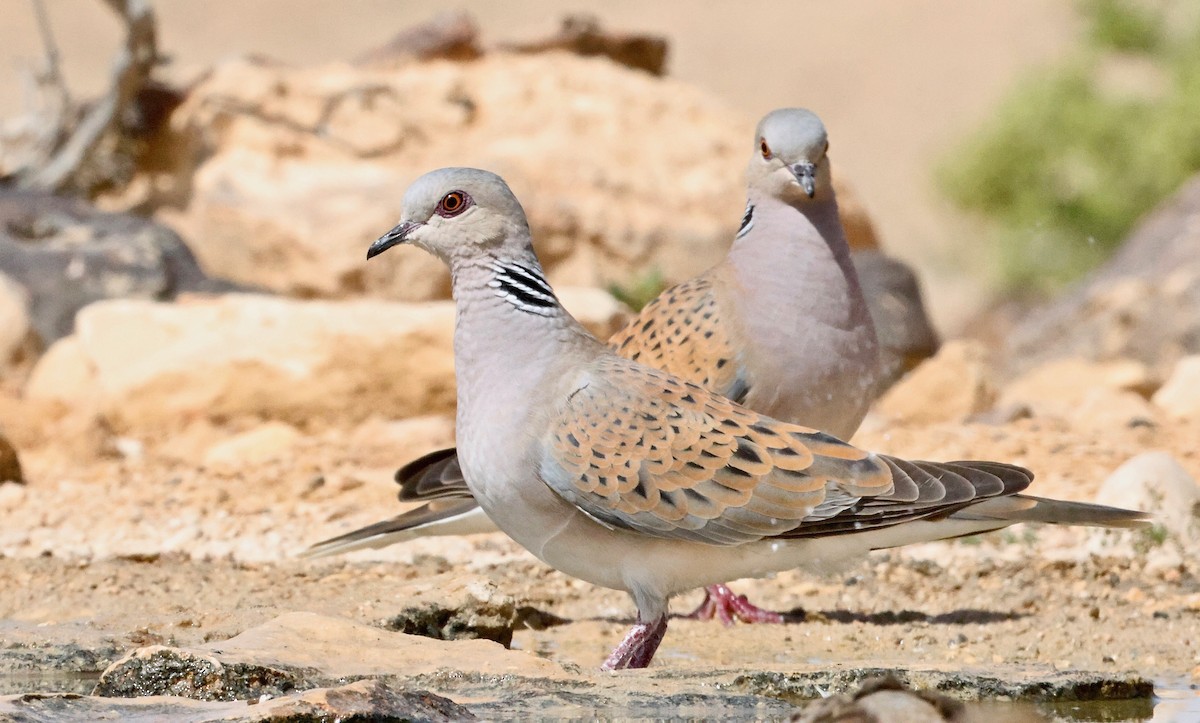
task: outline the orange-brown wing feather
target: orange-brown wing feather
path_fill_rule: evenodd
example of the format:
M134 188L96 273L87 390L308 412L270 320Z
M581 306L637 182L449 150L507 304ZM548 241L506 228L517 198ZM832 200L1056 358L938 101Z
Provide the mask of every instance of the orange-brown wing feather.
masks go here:
M892 489L891 469L878 458L821 432L764 417L696 386L618 357L606 357L596 362L559 406L547 437L540 473L547 485L591 516L607 524L664 537L690 539L717 544L735 544L779 535L800 527L806 520L823 519L867 497L886 494Z

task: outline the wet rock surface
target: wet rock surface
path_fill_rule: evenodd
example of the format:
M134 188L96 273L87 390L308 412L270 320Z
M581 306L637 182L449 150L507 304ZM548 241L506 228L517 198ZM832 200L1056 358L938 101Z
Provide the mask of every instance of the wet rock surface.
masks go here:
M127 699L118 699L76 695L27 694L0 698L0 715L24 723L91 721L106 719L117 719L134 723L153 723L164 720L191 722L225 721L234 722L309 723L313 721L370 721L384 723L419 720L424 721L454 721L475 719L469 710L449 700L424 691L399 690L383 681L360 681L340 686L310 690L277 697L225 702L207 702L170 696L155 696Z

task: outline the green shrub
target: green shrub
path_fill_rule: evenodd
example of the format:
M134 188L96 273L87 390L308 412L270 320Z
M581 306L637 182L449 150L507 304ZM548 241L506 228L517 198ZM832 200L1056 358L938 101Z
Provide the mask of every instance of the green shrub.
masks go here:
M958 206L983 214L994 222L995 267L1007 287L1046 291L1068 282L1105 259L1138 220L1200 168L1200 23L1168 40L1163 30L1165 8L1155 12L1126 0L1090 0L1083 7L1091 22L1087 43L1073 57L1024 81L1015 89L978 133L964 142L937 170L938 185ZM1130 50L1161 77L1162 89L1123 94L1106 89L1100 72L1118 50L1128 63Z

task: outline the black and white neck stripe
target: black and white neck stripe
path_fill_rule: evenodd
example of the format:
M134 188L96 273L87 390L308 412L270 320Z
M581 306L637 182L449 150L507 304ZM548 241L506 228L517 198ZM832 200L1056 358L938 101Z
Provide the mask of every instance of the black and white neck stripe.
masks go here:
M744 236L753 226L753 216L754 206L748 202L743 216L739 230L735 236L735 240Z
M505 262L497 261L491 265L495 275L487 284L494 290L496 294L507 301L519 310L541 316L550 316L555 313L559 305L555 295L539 269L510 261Z

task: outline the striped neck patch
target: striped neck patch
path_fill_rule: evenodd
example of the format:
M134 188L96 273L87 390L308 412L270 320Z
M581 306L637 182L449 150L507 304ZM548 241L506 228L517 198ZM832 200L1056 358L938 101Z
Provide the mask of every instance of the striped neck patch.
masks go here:
M743 216L740 227L735 236L735 240L744 236L753 226L753 216L754 206L748 202Z
M559 304L552 290L539 269L514 262L498 262L493 262L492 269L495 275L488 283L489 287L495 290L496 295L504 299L521 311L541 316L550 316L556 313Z

